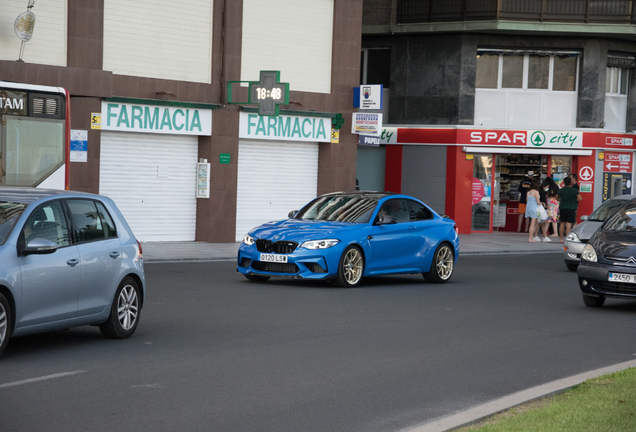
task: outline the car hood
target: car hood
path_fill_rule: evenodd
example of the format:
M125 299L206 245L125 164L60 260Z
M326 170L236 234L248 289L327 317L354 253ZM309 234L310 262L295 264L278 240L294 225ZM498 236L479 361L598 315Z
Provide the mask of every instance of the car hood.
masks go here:
M622 231L600 231L594 242L597 251L604 255L624 257L636 256L636 232Z
M575 232L579 238L579 239L584 240L589 240L596 231L603 223L603 222L590 221L586 221L576 225L571 231Z
M358 229L367 225L343 222L325 221L311 221L303 220L289 219L287 220L277 221L266 223L250 231L249 234L256 239L267 239L275 241L287 240L300 242L308 240L314 240L332 238L340 239L338 234Z

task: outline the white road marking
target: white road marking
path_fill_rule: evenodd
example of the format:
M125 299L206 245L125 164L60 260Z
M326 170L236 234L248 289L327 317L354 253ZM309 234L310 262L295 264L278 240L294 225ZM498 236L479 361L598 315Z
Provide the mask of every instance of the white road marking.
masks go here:
M518 405L551 395L555 395L564 391L587 380L626 369L636 367L636 360L629 361L598 369L565 378L524 390L450 416L420 426L407 429L408 432L443 432L473 423L479 420Z
M10 383L0 384L0 389L10 387L37 382L45 380L54 379L78 374L87 372L83 370L77 370L79 371L66 372L50 375L18 381Z
M155 384L138 385L134 385L130 387L132 388L164 388L164 386L158 383L153 383Z

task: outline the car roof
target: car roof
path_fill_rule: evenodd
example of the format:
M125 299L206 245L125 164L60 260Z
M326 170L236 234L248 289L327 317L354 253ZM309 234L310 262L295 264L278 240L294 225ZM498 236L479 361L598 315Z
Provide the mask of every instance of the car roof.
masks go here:
M612 196L611 200L629 200L636 199L636 195L621 195L613 197Z
M81 192L68 191L62 190L42 189L18 187L0 187L0 201L26 204L30 204L38 200L45 198L57 196L61 197L68 196L91 196L95 197L95 195Z
M336 192L328 193L320 196L324 197L329 196L336 196L359 197L365 197L374 199L378 200L388 196L399 195L392 192L367 191L357 191L347 192L341 191L340 192Z

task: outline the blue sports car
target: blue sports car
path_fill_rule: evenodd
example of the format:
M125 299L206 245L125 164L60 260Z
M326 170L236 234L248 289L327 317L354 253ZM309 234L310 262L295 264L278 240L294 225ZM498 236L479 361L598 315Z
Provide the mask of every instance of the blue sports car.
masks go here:
M459 252L459 239L454 221L441 216L417 199L405 195L375 192L337 192L318 197L298 211L291 212L287 220L270 222L255 228L245 235L238 252L238 271L251 281L265 281L274 275L309 279L332 280L339 287L353 287L359 284L363 276L422 273L427 282L444 283L451 278Z

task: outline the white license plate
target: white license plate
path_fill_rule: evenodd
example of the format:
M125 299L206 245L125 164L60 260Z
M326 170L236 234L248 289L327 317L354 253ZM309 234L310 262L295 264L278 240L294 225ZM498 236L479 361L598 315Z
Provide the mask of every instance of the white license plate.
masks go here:
M608 280L613 282L617 282L630 283L636 284L636 274L628 274L614 273L610 272L609 275Z
M260 254L260 261L265 262L283 263L287 263L289 258L285 255L269 254Z

